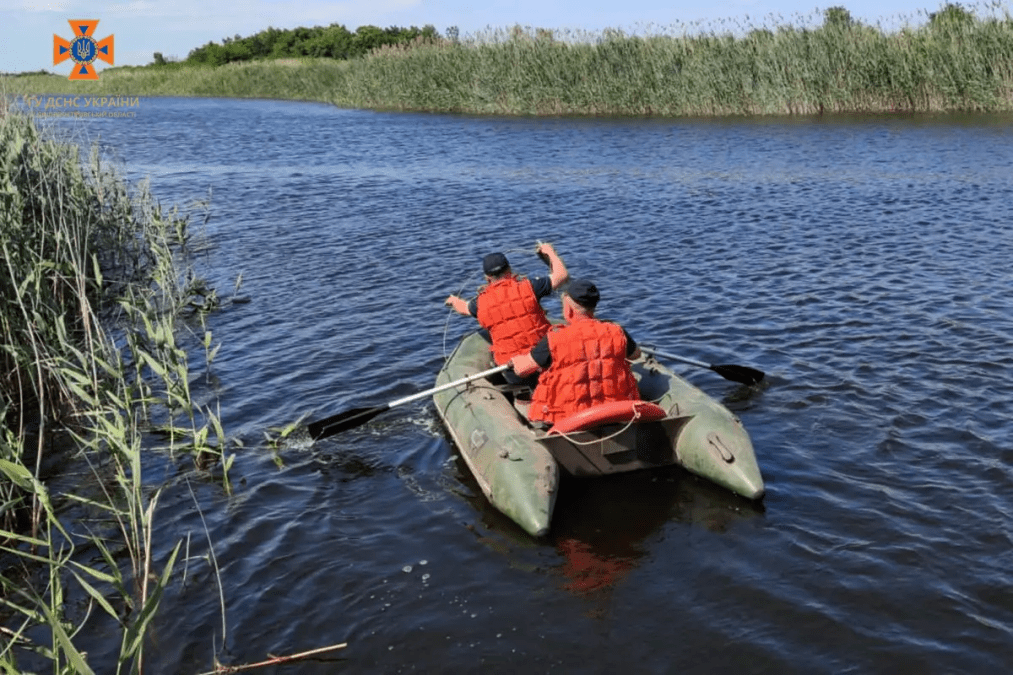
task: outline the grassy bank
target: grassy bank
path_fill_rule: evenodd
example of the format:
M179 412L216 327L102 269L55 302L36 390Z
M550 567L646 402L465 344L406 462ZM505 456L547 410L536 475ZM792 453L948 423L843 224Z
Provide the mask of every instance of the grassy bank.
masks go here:
M410 45L382 48L364 58L342 61L317 59L248 62L211 68L193 68L178 64L158 67L107 69L96 83L69 82L53 75L8 78L8 91L25 95L46 92L142 96L161 95L255 97L323 101L341 106L399 110L537 115L554 114L691 116L704 115L776 115L897 111L932 112L1013 110L1013 21L1007 11L992 4L979 15L955 5L946 5L921 26L888 31L853 20L844 8L834 8L792 24L761 26L722 24L722 30L700 30L680 25L651 35L628 35L618 31L584 34L522 29L495 31L461 40L420 40Z
M187 353L178 340L185 320L193 330L217 300L188 266L189 219L162 210L142 185L130 189L116 171L104 164L97 149L83 162L77 146L47 138L32 119L0 110L0 319L0 635L0 672L20 672L17 663L30 655L53 662L53 672L91 673L84 651L75 634L98 614L121 628L119 670L142 671L145 632L171 576L179 543L166 559L156 560L151 548L159 490L143 481L142 452L166 452L192 458L201 467L218 466L218 478L227 486L228 461L222 455L224 434L214 415L192 404ZM50 491L46 477L72 455L83 460L95 475L75 493ZM194 344L210 347L211 335L199 328Z
M349 79L347 69L350 62L327 59L307 59L303 60L272 60L236 63L219 66L192 66L177 64L162 66L110 68L105 70L97 81L70 81L65 77L48 74L34 74L0 78L0 90L25 101L34 113L48 112L44 106L49 95L85 97L122 97L155 96L261 98L331 102L337 102Z

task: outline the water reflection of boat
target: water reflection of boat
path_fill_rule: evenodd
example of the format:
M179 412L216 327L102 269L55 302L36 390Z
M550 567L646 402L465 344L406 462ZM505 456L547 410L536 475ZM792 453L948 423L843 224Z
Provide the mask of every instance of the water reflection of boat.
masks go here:
M434 393L436 409L488 501L532 535L542 536L549 532L559 485L560 470L579 476L615 474L676 464L750 499L758 499L765 490L749 437L738 420L728 409L651 358L633 364L642 398L654 402L663 417L652 421L634 420L602 424L589 428L576 428L560 436L528 425L522 403L501 379L485 378ZM463 339L437 376L437 386L482 373L493 365L488 342L482 333L473 333Z
M577 595L596 595L614 587L637 570L668 523L675 522L721 534L737 524L763 517L763 502L746 500L695 476L676 465L644 472L636 472L601 478L576 478L563 475L551 533L541 544L553 546L561 562L551 570L562 577L561 587ZM539 545L485 499L464 461L459 456L455 463L458 486L449 488L469 503L480 520L467 526L485 546L503 555ZM513 564L523 567L520 557Z
M762 503L747 501L690 475L677 466L648 472L638 472L608 479L565 480L561 489L562 498L553 525L552 539L563 560L560 570L565 579L564 588L579 594L602 590L613 586L638 567L640 561L649 551L649 540L669 521L679 521L722 533L733 523L763 515Z

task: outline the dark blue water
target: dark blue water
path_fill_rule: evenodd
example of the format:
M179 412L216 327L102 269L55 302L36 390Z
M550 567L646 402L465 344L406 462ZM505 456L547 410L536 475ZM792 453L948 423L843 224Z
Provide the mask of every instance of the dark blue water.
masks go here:
M189 547L153 626L147 672L192 673L211 670L214 658L233 665L347 641L343 652L273 672L342 672L965 673L1008 672L1013 665L1013 306L1010 271L1013 210L1013 119L994 117L872 117L789 120L698 120L522 119L384 114L297 103L143 98L136 119L89 121L75 132L115 150L131 176L147 176L162 202L185 205L212 192L204 262L222 297L248 296L249 304L224 304L208 323L221 349L209 370L195 353L195 393L219 412L235 447L232 496L188 460L154 462L148 480L165 488L157 514L162 557L182 538ZM472 324L441 305L450 292L474 293L484 253L504 249L519 272L544 271L533 252L537 240L552 241L574 275L594 278L604 295L598 313L620 322L639 340L706 362L747 364L767 372L766 386L749 392L707 370L675 365L686 377L736 410L751 433L769 493L758 508L675 470L563 484L551 538L534 541L486 505L427 402L393 410L364 427L319 442L271 448L263 433L299 419L387 401L430 387L444 358ZM99 621L87 646L93 665L111 664L120 639ZM219 567L224 608L208 553L209 538Z

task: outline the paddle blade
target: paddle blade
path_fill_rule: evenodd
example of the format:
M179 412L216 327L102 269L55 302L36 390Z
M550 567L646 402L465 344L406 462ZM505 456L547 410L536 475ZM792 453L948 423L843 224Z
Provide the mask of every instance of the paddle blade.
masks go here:
M754 385L762 381L766 375L763 372L756 369L744 366L731 364L726 364L722 365L713 365L708 367L712 370L728 380L747 385Z
M307 428L310 435L315 441L362 425L381 413L389 409L390 405L384 405L371 408L356 408L310 423Z

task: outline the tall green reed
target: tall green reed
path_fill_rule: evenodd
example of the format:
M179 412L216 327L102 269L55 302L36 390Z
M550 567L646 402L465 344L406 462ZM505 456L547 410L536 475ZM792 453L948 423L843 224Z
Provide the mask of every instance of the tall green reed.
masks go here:
M672 26L667 33L628 34L614 29L593 35L529 30L493 31L458 42L430 43L380 50L348 66L352 104L379 108L532 114L550 113L684 116L701 115L817 114L825 112L944 111L1007 111L1012 109L1013 20L1007 15L982 19L964 13L960 21L933 20L919 28L905 27L891 34L828 11L821 22L811 19L765 26L733 23L716 30L692 30L686 26Z
M142 672L144 636L172 574L179 543L162 562L155 559L152 542L160 489L145 484L142 457L160 447L172 454L185 453L202 469L217 465L226 490L232 456L225 456L225 436L217 415L192 403L187 352L179 342L182 318L204 334L190 342L204 346L209 360L211 338L202 317L216 307L217 297L188 267L189 219L176 211L164 212L142 184L132 191L95 148L84 163L75 144L53 140L29 116L0 113L0 324L3 340L0 358L0 546L5 562L0 578L0 606L9 640L0 647L0 665L15 673L16 659L28 651L51 661L55 672L92 672L75 638L97 608L122 627L118 671ZM91 466L97 488L52 494L41 469L55 460L49 455L75 453ZM70 592L87 597L86 607L64 603ZM150 432L157 425L164 439L156 448Z

